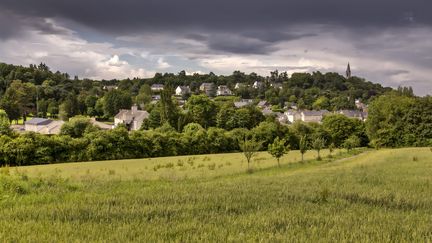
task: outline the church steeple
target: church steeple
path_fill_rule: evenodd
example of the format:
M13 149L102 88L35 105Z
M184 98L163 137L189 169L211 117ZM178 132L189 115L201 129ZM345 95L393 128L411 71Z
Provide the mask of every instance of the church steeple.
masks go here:
M351 78L351 72L350 63L348 63L346 73L346 77L347 79Z

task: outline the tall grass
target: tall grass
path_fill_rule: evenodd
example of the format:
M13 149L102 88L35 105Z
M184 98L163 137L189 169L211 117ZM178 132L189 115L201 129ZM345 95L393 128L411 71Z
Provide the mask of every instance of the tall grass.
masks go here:
M432 238L432 161L429 148L370 151L351 158L340 159L335 161L311 161L304 163L285 164L282 168L268 168L256 171L252 174L240 173L212 177L213 170L207 166L216 164L240 163L235 161L219 161L214 156L201 173L208 173L209 177L171 180L118 180L114 177L110 180L98 179L75 181L55 177L39 178L0 174L0 241L12 242L17 241L44 242L94 241L123 242L129 241L146 242L218 242L222 241L235 242L281 242L429 242ZM172 168L162 168L157 171L164 176L178 176ZM419 159L412 163L413 154ZM187 171L195 171L190 166ZM129 166L130 174L134 168ZM198 164L205 163L198 160Z

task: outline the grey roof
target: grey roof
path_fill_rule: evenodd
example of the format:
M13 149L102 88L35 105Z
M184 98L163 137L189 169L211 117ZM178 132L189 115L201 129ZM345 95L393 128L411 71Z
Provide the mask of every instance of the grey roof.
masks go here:
M164 88L164 85L162 84L154 84L150 87L153 88Z
M214 83L202 83L200 87L210 87L214 86Z
M362 112L354 110L343 110L339 111L339 113L344 115L348 117L362 117Z
M261 101L256 105L262 107L264 106L267 106L268 104L268 102L266 101Z
M178 88L180 88L183 92L186 91L190 91L190 87L188 86L178 86Z
M32 125L46 125L52 122L53 121L48 119L42 118L33 118L30 120L25 122L25 124Z
M269 115L276 114L276 112L273 112L270 108L266 108L262 110L262 113L265 115Z
M138 110L134 111L130 110L120 110L120 112L114 117L127 123L131 123L133 120L140 121L141 121L148 118L149 117L149 113L146 111Z
M309 110L307 111L302 111L302 113L306 116L322 116L330 112L326 110L314 111L315 110L309 111Z

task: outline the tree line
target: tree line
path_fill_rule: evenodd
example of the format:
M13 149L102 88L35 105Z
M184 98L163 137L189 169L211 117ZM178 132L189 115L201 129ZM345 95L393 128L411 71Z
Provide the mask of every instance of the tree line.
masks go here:
M24 165L65 162L124 159L199 154L220 153L241 151L242 141L249 140L260 141L260 150L267 150L268 146L273 143L276 138L284 138L284 144L292 149L299 149L301 139L307 139L307 147L313 148L313 143L317 138L324 139L323 148L329 146L342 146L345 141L352 136L358 137L364 147L368 142L365 132L364 123L341 115L333 115L325 118L340 123L340 127L331 127L327 121L322 124L310 124L298 122L290 126L282 125L270 117L250 129L244 128L236 128L228 131L222 128L214 127L205 128L198 123L188 123L180 133L167 122L161 126L155 129L129 132L123 125L111 130L101 130L92 124L88 118L82 117L74 117L62 127L60 135L43 135L31 132L20 134L15 134L6 126L1 126L6 113L2 112L3 116L0 120L1 133L0 140L0 164L17 165ZM335 129L341 131L334 133Z

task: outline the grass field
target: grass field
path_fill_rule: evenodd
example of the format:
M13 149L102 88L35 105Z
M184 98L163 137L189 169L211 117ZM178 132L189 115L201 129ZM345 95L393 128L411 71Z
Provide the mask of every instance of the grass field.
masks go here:
M197 178L208 178L246 172L247 167L247 163L243 153L227 153L229 154L207 155L183 156L124 160L77 163L55 164L39 166L28 166L10 170L14 173L23 173L30 177L44 178L53 177L59 177L75 181L86 180L127 180L131 179L148 180L155 180L160 179L173 180ZM258 170L274 167L278 162L266 152L260 152L253 160L253 169ZM291 164L301 160L301 155L299 151L290 151L286 156L281 159L281 164ZM317 154L315 151L308 151L303 158L309 160L316 158ZM326 150L322 150L321 155L325 157L330 153ZM334 156L341 152L340 150L333 152Z
M297 162L300 158L298 152L292 152L284 159L282 168L277 168L275 160L262 153L257 158L254 174L245 173L246 165L240 154L211 155L187 157L172 157L144 160L112 161L1 169L0 182L0 241L62 242L81 241L125 242L129 241L150 242L160 241L189 242L215 241L244 242L254 241L273 242L305 242L354 242L432 242L432 152L427 148L406 148L391 150L367 151L352 157L342 154L332 160ZM307 159L312 159L316 153L309 153ZM177 165L178 161L184 161L183 165ZM193 166L187 163L194 160Z

